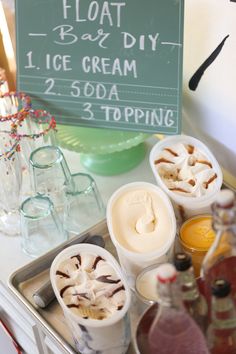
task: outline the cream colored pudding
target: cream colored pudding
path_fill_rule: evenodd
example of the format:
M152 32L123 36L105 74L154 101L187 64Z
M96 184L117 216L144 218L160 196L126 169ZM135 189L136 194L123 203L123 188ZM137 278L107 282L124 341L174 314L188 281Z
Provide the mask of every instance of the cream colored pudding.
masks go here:
M104 320L111 317L123 308L126 301L126 295L125 288L119 276L110 263L100 256L84 252L81 252L76 255L68 258L60 263L55 273L56 279L56 285L59 291L60 296L67 307L76 315L86 319Z
M158 174L169 190L183 196L190 197L200 197L213 192L217 187L218 177L212 163L202 151L197 147L191 144L176 143L162 149L155 157L154 164Z
M117 197L112 204L110 215L113 232L115 238L119 244L129 251L142 254L143 253L153 252L157 251L166 245L171 237L173 237L173 231L174 227L173 222L173 217L170 211L170 206L163 198L162 194L157 192L155 188L143 184L143 186L138 186L128 189L124 189Z

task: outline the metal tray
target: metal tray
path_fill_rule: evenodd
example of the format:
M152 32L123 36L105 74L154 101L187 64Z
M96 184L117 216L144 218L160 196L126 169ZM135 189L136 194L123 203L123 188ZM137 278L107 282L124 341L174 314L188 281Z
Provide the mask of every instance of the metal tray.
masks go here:
M102 235L105 241L105 248L113 254L117 258L116 252L109 235L107 227L106 221L105 219L88 230L70 240L65 242L61 245L17 270L10 276L8 283L9 288L13 293L20 305L23 304L33 317L38 324L42 326L44 331L52 336L59 346L60 345L63 349L63 353L73 354L77 353L73 346L73 342L64 319L63 313L57 301L54 301L44 309L39 308L35 304L32 296L35 291L39 289L41 285L45 283L49 278L49 272L50 266L55 256L68 246L83 242L93 235ZM133 293L132 299L131 314L131 333L135 334L136 325L144 308L140 308L140 304L136 296ZM135 349L134 348L135 344L133 343L130 347L127 354L135 354ZM225 184L221 188L229 188L235 192L235 189Z
M91 236L96 235L102 235L105 241L105 247L117 258L114 247L111 242L108 232L106 221L105 219L88 230L70 240L65 242L56 248L27 264L10 275L8 285L19 303L24 305L33 317L36 322L43 327L44 332L48 333L63 349L64 353L74 354L77 353L74 348L72 339L68 330L68 326L66 325L63 313L57 301L55 300L44 309L40 308L35 304L32 296L35 291L39 289L41 285L45 283L49 278L49 270L52 262L56 255L68 246L84 242ZM128 353L133 353L133 349L129 349Z

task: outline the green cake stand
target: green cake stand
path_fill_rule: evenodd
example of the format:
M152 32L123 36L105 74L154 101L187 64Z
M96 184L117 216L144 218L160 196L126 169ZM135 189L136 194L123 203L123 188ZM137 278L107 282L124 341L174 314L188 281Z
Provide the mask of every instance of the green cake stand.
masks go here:
M103 129L72 126L58 124L57 127L58 130L57 135L58 142L61 147L69 150L79 152L81 157L81 163L90 171L96 174L103 175L114 175L126 172L138 165L144 158L146 153L146 147L144 141L151 135L138 132L122 131Z

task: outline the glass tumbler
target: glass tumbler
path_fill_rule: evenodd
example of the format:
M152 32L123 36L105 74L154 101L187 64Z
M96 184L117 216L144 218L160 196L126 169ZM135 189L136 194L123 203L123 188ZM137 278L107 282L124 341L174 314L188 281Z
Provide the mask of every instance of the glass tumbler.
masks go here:
M20 126L19 122L23 122L25 118L28 114L28 112L31 108L31 98L23 92L18 91L14 91L10 92L0 93L0 131L7 136L8 135L11 137L12 141L20 141L20 137L17 130ZM22 158L22 153L23 149L22 143L20 143L20 147L21 147L20 151L17 155L17 160L19 160L19 155L21 158L21 167L22 173L24 170L24 164ZM16 228L12 228L9 232L16 233ZM17 220L18 226L18 232L19 230L19 217L17 217L18 221ZM18 166L20 161L17 161ZM21 178L20 183L22 184Z
M21 151L26 168L28 168L30 155L35 149L44 146L52 145L55 146L57 145L56 136L56 121L54 117L48 112L44 110L37 110L29 109L23 117L19 117L19 119L16 119L14 124L12 124L11 133L12 135L16 135L21 141Z
M21 116L13 122L15 123L11 125L11 135L16 137L20 139L21 149L22 164L23 174L22 193L23 199L32 195L32 187L29 182L30 168L30 154L39 147L51 145L55 146L57 145L56 138L56 122L54 117L48 112L44 110L37 110L29 109L25 115Z
M64 210L65 195L65 191L66 185L71 183L71 175L66 161L62 152L58 147L54 146L43 146L33 151L30 156L30 173L32 181L32 187L35 192L42 195L47 195L52 201L56 210L60 213Z
M200 276L200 272L202 265L203 260L212 244L215 238L215 233L212 227L212 215L208 214L201 214L190 218L183 223L180 229L178 241L183 251L190 255L192 260L192 264L194 269L195 276L198 277Z
M72 180L70 185L67 185L65 193L66 197L64 213L64 229L68 232L69 236L78 234L82 232L103 219L105 216L105 208L95 181L90 175L83 173L72 174Z
M5 234L10 235L14 235L19 234L20 230L19 201L21 190L22 180L22 176L21 161L19 153L19 141L13 138L6 132L0 131L0 170L1 176L0 199L0 230Z
M54 208L52 201L48 197L44 196L37 195L32 197L27 198L22 204L20 208L21 220L21 226L22 246L24 251L29 255L35 257L40 255L48 251L61 243L67 239L66 234L64 231L63 226Z

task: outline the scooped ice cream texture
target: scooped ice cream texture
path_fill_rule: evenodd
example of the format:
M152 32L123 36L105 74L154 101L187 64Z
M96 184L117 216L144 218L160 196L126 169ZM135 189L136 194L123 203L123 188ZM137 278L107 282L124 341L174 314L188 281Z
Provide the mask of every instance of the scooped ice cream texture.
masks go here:
M110 317L118 311L122 309L126 301L125 288L121 280L112 266L112 265L100 256L93 254L82 252L63 261L56 272L56 284L62 298L67 307L75 314L85 319L90 319L103 320Z
M161 178L169 190L187 197L200 197L214 190L217 179L217 174L207 156L198 148L190 144L178 143L164 148L156 157L154 163Z
M112 225L114 234L117 240L123 247L132 252L141 253L151 252L159 249L167 243L173 232L173 222L170 211L168 208L167 204L163 199L162 195L157 192L152 188L143 186L131 189L130 191L125 191L113 202L111 213Z

